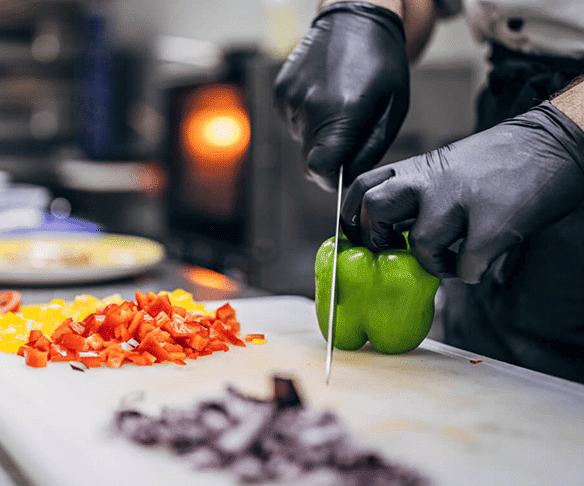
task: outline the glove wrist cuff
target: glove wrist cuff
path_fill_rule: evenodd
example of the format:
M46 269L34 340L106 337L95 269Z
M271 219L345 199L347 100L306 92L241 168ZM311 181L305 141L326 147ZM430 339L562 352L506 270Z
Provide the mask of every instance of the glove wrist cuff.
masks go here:
M556 107L549 101L545 101L533 109L543 112L552 123L548 129L551 133L555 128L556 138L562 145L565 149L572 157L584 174L584 131L569 117Z
M405 42L405 33L402 20L396 13L386 8L364 1L338 1L322 9L313 21L313 25L322 18L337 13L348 13L369 19L374 22L380 23L384 28L389 29L393 32L397 28Z

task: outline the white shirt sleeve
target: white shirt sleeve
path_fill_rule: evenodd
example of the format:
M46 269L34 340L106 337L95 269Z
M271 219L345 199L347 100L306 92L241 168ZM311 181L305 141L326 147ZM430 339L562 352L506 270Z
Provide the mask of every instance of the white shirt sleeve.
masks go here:
M497 42L510 49L532 54L558 56L584 59L584 0L559 0L552 2L548 0L465 0L463 8L471 27L473 33L478 42Z

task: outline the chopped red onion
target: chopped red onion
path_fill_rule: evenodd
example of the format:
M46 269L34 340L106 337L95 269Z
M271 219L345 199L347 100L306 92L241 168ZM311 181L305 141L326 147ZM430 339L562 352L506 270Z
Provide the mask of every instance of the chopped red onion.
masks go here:
M380 455L364 448L348 433L336 415L329 411L314 411L305 408L292 380L274 377L274 397L270 400L262 400L244 395L228 386L226 399L203 402L189 409L164 409L158 417L147 416L132 408L123 408L116 413L114 424L117 431L135 443L147 446L161 445L184 457L196 470L219 469L231 471L242 483L257 484L269 481L276 481L286 484L319 486L426 486L430 482L419 473L387 461Z

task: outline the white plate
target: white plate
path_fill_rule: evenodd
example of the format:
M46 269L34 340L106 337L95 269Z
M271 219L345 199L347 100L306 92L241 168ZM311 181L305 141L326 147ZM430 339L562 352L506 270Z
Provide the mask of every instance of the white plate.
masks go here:
M166 253L163 245L149 239L133 236L114 234L84 235L69 233L58 233L46 232L24 237L12 238L0 240L0 282L6 284L55 284L92 282L126 277L147 270L164 259Z

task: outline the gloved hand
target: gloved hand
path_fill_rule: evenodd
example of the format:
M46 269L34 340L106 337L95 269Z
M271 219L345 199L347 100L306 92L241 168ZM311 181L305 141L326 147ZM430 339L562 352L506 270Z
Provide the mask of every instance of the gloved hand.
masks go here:
M396 234L395 225L415 217L408 237L413 253L427 271L440 278L457 276L467 283L478 283L496 259L502 260L515 244L562 218L584 201L584 132L569 118L549 102L545 102L523 114L508 120L492 128L429 153L376 169L360 176L348 190L342 209L341 224L345 234L354 245L362 244L377 252L391 246ZM461 239L457 254L448 248Z
M327 190L334 190L337 186L339 167L345 165L344 178L347 185L359 175L379 162L395 138L409 107L409 73L402 22L398 16L389 10L364 2L338 2L322 10L314 21L311 30L287 60L276 79L274 93L276 106L286 121L293 136L301 142L308 175Z

